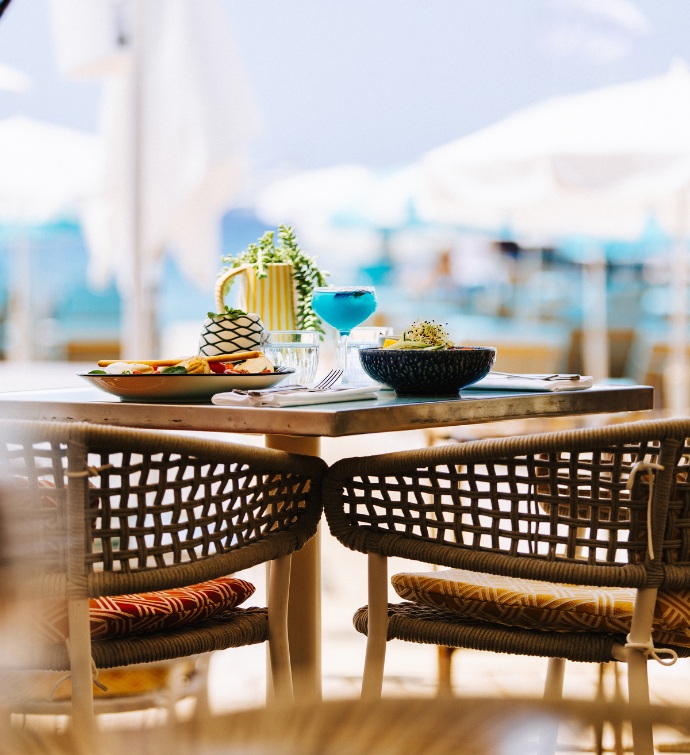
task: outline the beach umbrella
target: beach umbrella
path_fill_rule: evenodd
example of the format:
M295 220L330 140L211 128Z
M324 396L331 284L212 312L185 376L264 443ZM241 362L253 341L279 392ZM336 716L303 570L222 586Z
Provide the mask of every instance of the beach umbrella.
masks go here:
M370 226L335 230L331 219L336 213L361 199L376 181L375 171L365 165L345 163L317 169L297 171L270 181L258 192L254 204L254 209L258 218L271 227L283 224L294 226L303 248L318 250L319 260L324 260L331 271L344 261L348 265L370 259L376 252L379 242L377 233Z
M585 233L600 237L635 239L641 235L652 213L663 227L676 231L678 221L675 197L687 185L690 175L690 72L686 64L676 60L665 74L573 95L556 97L521 110L490 126L427 153L422 161L430 184L424 211L435 218L495 228L507 222L516 234L538 234L554 236Z
M423 160L430 186L422 212L436 219L494 227L507 222L518 237L525 233L557 238L572 233L588 234L593 238L636 239L642 234L651 216L677 240L674 267L674 298L678 304L673 324L672 408L677 414L687 410L685 291L687 283L687 238L688 192L690 188L690 73L686 64L677 60L663 75L553 99L526 108L493 125L429 152ZM593 264L601 266L602 260L593 249Z
M92 273L100 283L115 277L123 302L122 348L125 356L139 357L157 352L156 293L164 251L170 252L191 284L211 290L221 262L221 218L245 186L248 171L247 150L259 127L258 113L227 26L224 8L220 0L192 3L187 0L131 0L114 4L105 0L89 0L92 13L94 3L113 21L111 31L121 48L118 56L109 51L109 65L100 67L109 73L101 118L108 150L99 190L84 214L85 234L92 261ZM58 27L78 29L85 38L77 12L70 23L61 22ZM59 15L80 5L53 3L54 12Z
M282 223L293 224L306 224L328 220L334 212L361 197L375 180L373 170L361 164L343 164L324 168L294 172L271 181L259 192L255 201L255 211L259 218L273 226Z
M38 223L62 214L74 214L95 189L102 154L101 141L96 135L85 131L22 116L13 116L0 120L0 223Z
M21 94L29 90L32 84L32 80L30 76L4 63L0 62L0 90Z
M269 224L286 223L295 225L306 245L319 250L319 254L331 254L334 259L328 262L329 266L345 255L349 264L369 262L378 254L386 258L395 236L406 233L422 234L429 231L430 224L417 216L416 201L424 180L421 165L415 164L387 169L374 169L358 164L342 164L321 169L302 171L271 182L259 193L255 206L256 214Z

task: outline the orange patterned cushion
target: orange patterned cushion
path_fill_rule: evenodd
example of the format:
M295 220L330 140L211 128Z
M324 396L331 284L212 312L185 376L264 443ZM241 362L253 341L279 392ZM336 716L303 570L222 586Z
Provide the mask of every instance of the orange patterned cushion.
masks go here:
M189 624L218 614L241 604L254 593L255 588L249 581L227 576L191 586L161 591L95 598L90 600L90 626L92 639L98 640L159 631ZM44 606L41 630L48 641L57 642L63 641L68 632L66 601L53 601Z
M403 573L392 576L392 583L398 595L404 599L460 613L464 616L489 622L530 629L542 629L550 631L594 631L611 632L626 635L630 630L635 594L635 590L627 588L601 588L560 584L479 573L458 569L451 569L428 573ZM656 643L690 647L690 589L670 591L659 591L653 626L653 638Z

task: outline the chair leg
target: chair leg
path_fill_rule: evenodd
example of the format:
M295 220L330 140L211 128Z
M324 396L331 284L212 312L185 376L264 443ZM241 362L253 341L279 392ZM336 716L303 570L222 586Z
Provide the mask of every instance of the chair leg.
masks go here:
M452 697L453 692L452 687L452 666L453 656L457 648L441 646L437 646L438 670L437 697Z
M367 643L361 697L365 700L381 699L386 649L388 622L388 598L387 557L370 553L368 557L368 622Z
M558 702L562 700L563 681L566 661L562 658L549 658L546 680L544 690L544 700L550 702ZM556 751L559 726L557 721L545 720L542 725L537 751L538 755L553 755Z
M87 741L96 737L96 726L93 702L93 685L89 612L89 599L83 599L72 599L68 601L69 646L70 666L72 690L72 712L73 726L79 737L83 737Z
M646 652L651 642L652 623L657 596L657 588L642 588L637 590L628 642L625 648L625 657L628 673L628 697L631 708L640 714L632 716L633 747L635 755L653 755L653 729L650 714L650 702L647 669L648 660Z
M628 649L628 693L630 706L635 710L640 711L649 710L650 706L649 689L647 671L647 658L641 651L634 649ZM635 755L653 755L654 750L652 725L649 715L632 715L633 746Z
M272 684L273 688L273 699L279 703L289 702L293 700L293 683L291 670L288 634L288 603L291 561L291 555L287 554L271 562L269 571L267 604L268 606L269 652Z
M548 663L547 674L544 691L544 700L557 702L562 700L562 695L565 666L566 661L562 658L550 658Z

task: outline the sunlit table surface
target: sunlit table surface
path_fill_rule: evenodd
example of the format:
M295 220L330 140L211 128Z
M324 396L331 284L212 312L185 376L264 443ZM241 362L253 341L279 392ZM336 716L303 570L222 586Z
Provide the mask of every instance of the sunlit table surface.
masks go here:
M282 408L260 407L216 406L209 403L145 403L121 401L90 387L19 391L0 393L0 418L60 421L79 421L165 430L264 434L266 446L291 452L320 456L320 438L455 426L514 419L636 412L653 409L653 390L650 386L598 386L582 391L539 393L495 392L464 390L459 398L417 397L398 398L393 392L382 391L376 400ZM293 556L290 605L290 646L297 694L319 697L321 688L320 544L318 536Z
M654 390L648 386L598 386L582 391L544 392L473 391L466 388L458 398L420 397L398 397L391 391L382 391L377 399L371 400L280 408L271 407L217 406L207 403L151 403L122 401L91 387L29 390L0 393L0 417L63 421L87 421L118 425L178 430L273 434L320 437L336 437L366 433L442 427L530 417L551 417L647 410L652 408Z

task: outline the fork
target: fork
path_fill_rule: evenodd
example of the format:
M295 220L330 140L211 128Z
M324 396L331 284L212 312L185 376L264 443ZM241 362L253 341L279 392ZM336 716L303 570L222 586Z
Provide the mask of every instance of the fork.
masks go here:
M548 381L561 380L579 380L582 376L578 374L517 374L493 371L491 371L490 375L495 375L508 378L528 379Z
M327 373L327 374L319 383L309 390L314 391L320 391L327 390L334 386L337 381L339 380L343 373L343 369L333 369Z
M237 389L233 392L240 393L252 396L260 396L272 393L279 393L288 392L296 390L302 390L310 392L316 392L325 391L331 389L343 374L343 369L333 369L327 373L325 377L317 384L311 388L301 385L296 385L271 388L260 390L248 390L246 391Z

